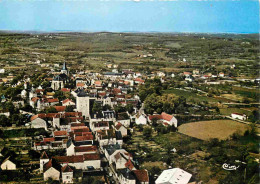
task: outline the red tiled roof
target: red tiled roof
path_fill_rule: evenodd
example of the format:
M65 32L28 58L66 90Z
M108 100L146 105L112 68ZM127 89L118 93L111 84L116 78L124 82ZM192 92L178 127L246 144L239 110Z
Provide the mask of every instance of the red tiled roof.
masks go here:
M102 121L97 123L93 126L98 127L104 127L109 126L109 123L106 121Z
M89 132L89 128L86 126L80 126L78 127L71 127L71 131L74 132Z
M161 115L164 120L170 121L173 117L173 116L163 112L162 111Z
M66 136L67 135L67 131L55 131L54 134L54 136Z
M69 102L74 102L70 99L66 99L62 101L63 104Z
M74 135L77 136L85 136L92 135L92 132L73 132L75 133L72 132L70 133L73 133L73 137Z
M173 118L173 116L165 113L164 112L160 114L162 115L152 115L148 116L149 120L156 119L154 118L159 119L163 119L169 121Z
M166 123L162 123L166 126L169 126L169 124L165 122Z
M78 127L85 126L85 124L83 123L73 123L72 122L71 127Z
M125 167L129 169L129 170L133 170L134 166L130 159L125 163Z
M31 101L35 102L41 98L35 97L34 97L30 99L32 100Z
M66 165L62 167L61 170L63 172L73 172L73 170L68 166L70 165Z
M84 162L83 157L82 155L77 155L73 156L58 156L52 157L59 163L79 163Z
M102 83L102 81L95 81L95 85L101 85Z
M47 102L50 103L55 102L59 102L58 98L53 98L55 99L47 99Z
M122 125L120 122L114 127L118 130L119 130Z
M76 86L79 87L84 87L86 85L83 83L77 83Z
M35 142L34 145L37 146L43 146L48 144L45 142Z
M77 136L73 139L76 141L82 141L93 140L93 135L88 135L86 136Z
M66 106L54 106L55 109L59 112L64 112L66 108Z
M86 154L82 155L84 156L84 160L100 160L100 155L95 153L96 154Z
M52 167L59 171L60 171L61 166L56 162L56 160L51 159L45 164L44 164L43 168L44 172L48 170L48 169Z
M40 159L49 159L49 158L46 152L44 151L41 156Z
M148 171L146 170L133 170L134 174L139 182L141 183L142 182L149 182L149 178Z
M159 119L157 120L162 119L161 115L151 115L147 117L150 119L148 120Z
M82 112L67 112L63 115L65 115L65 117L75 117L82 116Z
M97 151L97 147L95 146L79 146L81 147L77 147L73 148L75 149L75 152L91 152L95 151L96 152Z
M145 81L140 78L137 78L134 80L142 83L144 82Z
M62 88L61 91L64 92L70 92L70 89L68 88Z
M114 88L113 91L115 93L121 93L121 90L117 88Z
M54 142L55 140L55 138L53 137L49 138L43 138L43 142Z
M60 114L58 113L49 113L45 114L38 114L31 117L31 121L32 121L37 118L42 118L40 119L47 118L52 118L57 116L58 115Z
M35 92L38 93L46 91L43 89L36 89Z
M183 72L184 75L191 75L191 73L189 72Z

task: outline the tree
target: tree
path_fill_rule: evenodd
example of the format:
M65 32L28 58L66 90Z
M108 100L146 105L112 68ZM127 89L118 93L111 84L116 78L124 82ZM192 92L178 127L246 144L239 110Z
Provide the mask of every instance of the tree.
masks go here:
M103 110L105 111L106 110L112 110L112 107L110 105L106 104L103 106Z
M10 123L8 118L4 115L0 115L0 125L4 127L9 125L9 123Z
M118 105L114 107L114 109L116 113L125 112L126 110L124 109L126 108L120 105Z
M220 113L220 109L218 107L214 108L216 109L216 113L219 114Z
M59 99L61 101L65 99L66 99L66 97L62 91L56 91L54 95L54 97Z
M73 106L69 105L70 106L66 106L65 111L66 112L73 112L74 108Z
M131 104L127 104L125 108L130 114L134 111L133 105Z
M249 99L245 97L245 99L244 97L242 102L248 104L250 103L250 100Z
M57 113L57 111L53 106L51 107L50 107L46 109L46 113Z
M151 137L152 131L153 130L149 127L145 127L143 130L143 135L146 137L144 138L148 138L147 139Z
M95 101L92 108L92 113L100 114L102 112L102 108L101 104Z

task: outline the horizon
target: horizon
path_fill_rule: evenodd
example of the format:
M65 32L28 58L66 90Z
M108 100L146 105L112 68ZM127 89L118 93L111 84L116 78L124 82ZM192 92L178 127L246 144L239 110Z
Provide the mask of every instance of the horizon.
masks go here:
M111 33L115 34L128 33L136 34L140 33L147 34L213 34L211 35L218 34L243 35L259 34L259 32L253 32L249 33L245 32L169 32L151 31L145 31L147 32L139 31L119 31L121 32L113 31L97 31L71 30L56 30L50 31L32 30L1 30L0 28L0 33L9 33L30 34L53 34L58 33L56 34L63 33L87 33L85 34L92 33Z
M194 33L217 34L254 34L259 33L259 2L255 0L247 0L233 1L229 0L223 1L190 1L186 0L164 1L159 0L149 1L131 1L113 0L107 1L101 0L95 1L91 0L85 1L56 1L44 0L46 1L34 0L14 1L2 0L0 3L0 16L6 18L0 19L0 31L27 32L109 32L166 33Z

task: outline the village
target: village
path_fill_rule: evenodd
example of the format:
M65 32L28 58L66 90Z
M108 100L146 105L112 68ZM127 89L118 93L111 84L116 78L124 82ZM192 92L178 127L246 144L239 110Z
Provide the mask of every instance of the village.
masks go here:
M232 175L236 180L241 174L235 174L222 168L224 163L235 164L241 173L248 169L243 181L258 181L254 173L259 163L259 156L257 144L259 133L259 90L259 76L249 77L243 77L233 74L241 70L240 65L233 63L229 64L222 70L213 66L207 69L190 67L186 59L177 59L183 70L169 71L154 69L134 68L128 65L108 61L103 64L101 70L90 68L82 68L71 62L48 63L40 59L28 62L27 73L25 67L7 67L2 65L0 83L1 87L0 132L0 182L33 183L80 183L155 184L190 184L215 183L226 180ZM148 53L135 56L142 59L154 58L154 54Z

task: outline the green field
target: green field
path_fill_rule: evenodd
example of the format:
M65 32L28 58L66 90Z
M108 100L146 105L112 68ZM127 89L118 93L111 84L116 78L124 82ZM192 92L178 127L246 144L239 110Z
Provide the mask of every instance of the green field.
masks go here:
M197 138L203 140L208 140L212 138L217 138L221 140L224 140L229 138L232 134L236 132L240 132L242 135L247 129L248 131L249 126L232 120L213 120L211 121L205 121L193 122L184 124L179 127L179 132L189 136Z
M182 96L186 98L187 100L187 102L191 102L193 100L199 102L201 102L206 101L211 103L215 103L221 100L218 100L212 97L202 96L197 94L197 93L189 91L186 91L178 89L168 89L170 90L165 90L164 93L170 94L174 94L178 96Z
M251 115L251 112L249 111L238 108L220 108L220 114L229 116L233 113L235 113L246 114L247 116Z

